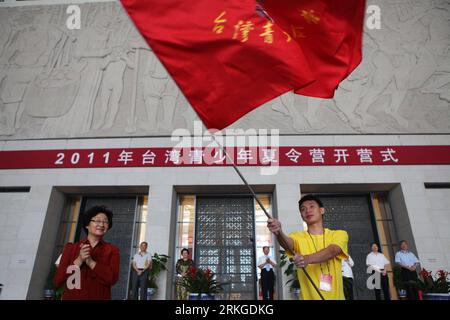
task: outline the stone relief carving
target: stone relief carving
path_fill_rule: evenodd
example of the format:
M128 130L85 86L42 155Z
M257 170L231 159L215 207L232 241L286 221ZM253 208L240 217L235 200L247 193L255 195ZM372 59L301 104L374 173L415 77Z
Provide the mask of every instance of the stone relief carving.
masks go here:
M65 114L59 117L50 118L46 119L42 130L44 134L51 135L55 133L65 136L74 136L87 133L93 128L94 106L95 101L98 96L103 77L104 71L107 67L110 61L110 56L113 52L113 48L107 46L111 31L109 28L111 22L110 17L103 15L99 15L94 19L92 19L92 24L82 28L76 35L73 48L73 62L79 66L77 70L81 77L79 84L78 92L73 103ZM117 57L117 50L113 55Z
M449 35L450 23L450 8L443 2L435 8L430 11L431 15L427 17L427 22L429 26L429 36L428 40L425 44L425 46L432 55L435 63L435 69L432 76L421 89L422 93L438 94L440 99L450 103L450 39Z
M258 109L252 112L253 121L240 120L235 126L248 125L258 127L263 125L281 128L281 132L314 133L397 133L449 132L450 122L448 97L450 90L448 78L450 30L449 26L450 12L450 3L446 1L427 1L407 0L390 3L372 2L382 8L382 30L366 30L364 35L363 60L361 64L347 79L342 82L333 99L329 100L310 98L295 98L295 112L286 111L280 98L271 102L273 111L277 111L293 120L282 123L273 124L269 121L270 113ZM423 93L434 93L433 97ZM286 124L290 125L288 130Z
M18 129L22 126L22 117L25 110L25 105L24 100L27 90L34 79L38 76L48 71L47 67L52 56L56 43L61 39L61 34L55 29L49 27L49 18L45 11L41 12L36 11L32 14L16 15L11 18L7 38L2 49L2 55L0 58L0 72L1 89L0 96L3 106L2 114L4 121L0 129L0 134L8 136L15 134Z
M121 35L113 39L109 46L111 53L106 56L102 62L101 69L103 73L100 91L100 106L95 110L99 113L97 120L94 124L93 129L110 129L114 124L119 108L119 103L123 93L124 83L124 75L127 67L133 71L137 66L130 56L137 48L130 47L126 40L131 31L131 25L125 25L122 21L118 21L113 27L113 34Z
M143 94L147 116L146 126L145 129L152 133L164 131L173 127L174 113L178 96L180 91L176 84L167 72L161 63L152 52L143 51L144 54L147 53L144 57L144 72L142 82ZM162 116L157 112L161 110Z
M192 130L194 122L198 117L165 69L131 23L118 3L90 3L81 5L83 16L81 30L68 30L65 26L66 14L64 5L54 5L12 8L0 8L0 108L0 135L1 139L61 137L144 135L167 135L177 128L183 127ZM287 93L269 102L233 124L231 128L277 128L283 134L338 133L450 133L450 3L446 1L399 0L387 3L368 1L380 6L382 14L382 30L365 30L362 63L340 86L333 99L324 100Z

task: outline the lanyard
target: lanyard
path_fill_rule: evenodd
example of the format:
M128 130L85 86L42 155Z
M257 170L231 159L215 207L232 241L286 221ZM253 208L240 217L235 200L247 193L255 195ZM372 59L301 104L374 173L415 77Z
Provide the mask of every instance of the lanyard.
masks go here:
M308 230L308 235L309 235L313 244L315 251L316 254L318 251L313 238L309 232ZM325 229L323 229L323 249L325 249L325 233L326 235ZM329 263L327 260L327 266L328 274L330 274ZM322 263L319 263L320 269L321 269L321 273L324 274L323 271L322 267Z

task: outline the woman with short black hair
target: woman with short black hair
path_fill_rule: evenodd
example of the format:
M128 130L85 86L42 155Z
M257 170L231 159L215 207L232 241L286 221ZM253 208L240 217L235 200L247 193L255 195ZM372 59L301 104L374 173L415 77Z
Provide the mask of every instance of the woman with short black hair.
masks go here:
M176 265L177 279L177 283L176 287L177 291L177 299L180 300L187 300L188 298L189 292L182 286L182 282L184 275L185 277L189 270L189 268L196 266L193 260L189 258L189 251L186 247L181 250L181 255L182 257L177 261Z
M119 275L119 268L120 258L119 249L115 246L102 240L106 233L111 229L113 222L113 214L110 210L103 206L95 206L86 211L81 217L81 221L83 225L83 230L87 233L87 237L76 243L69 243L65 245L61 260L54 278L54 281L57 287L66 285L62 298L64 300L107 300L111 299L111 287L117 282Z

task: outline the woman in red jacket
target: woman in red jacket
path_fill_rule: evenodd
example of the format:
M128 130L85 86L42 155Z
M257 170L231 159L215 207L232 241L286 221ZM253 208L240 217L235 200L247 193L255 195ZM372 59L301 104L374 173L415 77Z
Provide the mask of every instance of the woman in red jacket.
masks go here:
M96 206L85 212L82 217L83 229L88 233L86 238L74 244L70 243L65 245L59 266L55 275L54 281L57 286L67 285L61 298L64 300L107 300L111 299L111 287L117 282L119 274L119 249L115 246L107 242L103 241L103 237L112 226L112 221L113 213L104 206Z

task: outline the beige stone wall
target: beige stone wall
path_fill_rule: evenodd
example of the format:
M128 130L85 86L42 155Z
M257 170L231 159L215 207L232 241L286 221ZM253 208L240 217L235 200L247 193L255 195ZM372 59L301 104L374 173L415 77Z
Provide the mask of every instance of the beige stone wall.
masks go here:
M191 128L197 116L173 81L142 39L119 4L115 2L81 4L81 30L69 30L66 26L66 5L51 5L16 7L0 7L0 139L19 139L61 137L104 137L169 135L175 128ZM310 98L289 93L273 100L236 122L233 128L278 128L282 134L393 133L450 133L450 4L446 1L371 1L367 4L377 4L381 9L381 30L364 30L363 63L342 83L333 99L326 100Z

